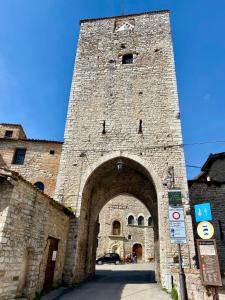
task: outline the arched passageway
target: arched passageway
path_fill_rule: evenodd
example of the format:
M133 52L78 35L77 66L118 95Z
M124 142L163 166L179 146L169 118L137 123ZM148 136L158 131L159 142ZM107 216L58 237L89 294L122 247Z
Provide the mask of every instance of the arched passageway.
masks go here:
M78 238L75 265L75 281L80 281L86 278L93 276L95 271L95 265L98 229L98 219L99 213L105 204L113 198L120 194L128 194L140 200L148 209L152 217L154 224L154 241L155 251L156 273L156 278L159 278L159 250L158 227L158 209L156 189L151 176L145 167L131 159L123 157L117 157L107 161L94 170L87 180L83 190Z

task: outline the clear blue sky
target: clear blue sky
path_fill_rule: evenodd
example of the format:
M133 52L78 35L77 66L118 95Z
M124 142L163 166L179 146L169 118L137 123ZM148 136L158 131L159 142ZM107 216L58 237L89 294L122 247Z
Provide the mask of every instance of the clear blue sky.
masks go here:
M65 121L79 27L79 20L83 18L91 18L118 15L121 11L121 1L117 0L6 0L0 0L0 122L22 123L29 138L38 138L63 140ZM170 9L174 44L177 76L184 142L189 143L197 141L225 140L225 12L225 0L210 1L196 0L141 0L125 0L125 13L135 13L153 10ZM187 164L201 166L210 153L225 151L225 143L194 146L185 146L185 153ZM188 168L188 175L190 179L198 173L198 169Z

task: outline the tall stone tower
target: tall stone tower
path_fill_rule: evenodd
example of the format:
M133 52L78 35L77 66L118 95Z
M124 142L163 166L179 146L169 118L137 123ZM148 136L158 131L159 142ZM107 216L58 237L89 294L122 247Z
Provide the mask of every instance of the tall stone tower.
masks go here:
M93 275L95 262L96 238L98 231L98 215L104 205L111 199L120 194L130 194L144 203L149 210L154 222L155 256L157 275L164 285L176 252L176 246L170 244L168 213L168 188L162 184L169 167L174 167L176 187L182 190L184 204L188 207L187 185L180 120L170 23L168 10L131 15L96 19L82 20L80 24L80 32L65 132L65 141L61 157L60 170L57 181L56 199L75 210L77 219L76 224L71 225L70 242L68 246L68 262L65 270L67 281L80 281ZM186 215L187 244L182 247L185 265L190 268L194 252L191 219Z

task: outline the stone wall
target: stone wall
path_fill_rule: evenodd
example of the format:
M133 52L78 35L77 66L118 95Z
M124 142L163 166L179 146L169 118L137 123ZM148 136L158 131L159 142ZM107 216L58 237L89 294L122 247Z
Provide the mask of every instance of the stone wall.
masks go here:
M14 124L0 123L0 139L4 138L5 136L6 131L12 131L12 135L11 138L14 139L26 139L26 135L21 125L17 124Z
M24 296L32 300L36 292L41 292L45 278L45 273L49 243L49 238L54 238L59 241L54 274L53 286L58 286L62 281L65 256L69 226L69 220L72 215L67 209L36 189L28 182L24 180L14 172L1 169L0 172L0 266L0 300L9 300Z
M220 265L222 275L225 275L225 254L224 256L225 250L225 183L207 182L189 181L189 187L190 199L192 207L196 204L202 204L200 203L210 202L211 206L212 214L213 218L211 222L213 224L215 231L215 238L217 242ZM197 225L195 221L194 210L193 208L192 212L193 226L196 240L198 238L197 231Z
M88 196L84 194L85 187L89 184L89 179L95 180L100 167L104 179L112 180L103 165L114 159L115 167L117 158L130 159L133 163L133 168L127 168L133 175L119 183L124 188L123 192L132 188L128 179L137 174L142 166L142 179L149 177L157 195L158 208L154 207L160 220L158 225L161 277L163 283L165 274L170 273L169 264L173 264L171 257L174 252L174 246L170 244L169 232L167 188L162 183L166 175L169 166L174 166L176 187L181 189L186 211L189 207L188 192L183 149L180 119L169 14L167 11L163 11L126 16L81 21L75 68L72 83L65 133L65 140L61 157L59 174L57 178L56 199L61 202L76 209L76 215L79 220L77 227L77 233L72 237L77 237L76 252L82 247L90 249L93 242L90 237L88 226L95 227L90 223L93 214L91 193L96 191L96 187L93 182L93 188L88 191ZM191 267L193 255L195 255L191 217L185 216L188 243L186 247L185 264ZM83 262L77 252L77 258L74 269L70 271L77 274L80 280L85 277L84 264L89 264L94 257L90 253L88 263L83 252ZM122 59L125 54L133 54L133 64L122 64ZM101 191L100 197L106 196L107 192ZM142 184L138 184L141 191Z
M56 182L56 178L58 173L59 164L61 153L62 143L58 142L53 142L32 140L24 139L26 140L14 139L0 139L0 154L3 160L6 167L17 172L23 176L24 178L32 183L40 182L44 183L45 188L44 192L50 196L53 196L55 189ZM16 148L26 148L25 162L21 165L13 163ZM50 150L54 150L54 154L50 154Z
M123 260L127 254L132 252L133 246L135 244L142 244L142 260L147 262L154 259L154 239L153 226L148 226L148 221L150 214L147 208L137 199L131 196L127 195L120 195L109 201L105 206L104 206L99 215L100 231L98 237L98 241L97 256L101 256L109 252L117 252ZM121 225L121 232L120 236L116 236L112 234L113 223L115 220L119 221ZM144 226L138 226L138 219L139 215L144 217ZM134 225L128 225L128 218L131 214L134 218Z

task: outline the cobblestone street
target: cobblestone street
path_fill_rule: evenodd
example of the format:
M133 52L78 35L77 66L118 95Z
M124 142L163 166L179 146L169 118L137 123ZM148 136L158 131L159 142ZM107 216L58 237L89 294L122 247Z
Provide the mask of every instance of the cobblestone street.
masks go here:
M74 299L81 300L118 300L122 299L129 300L147 300L151 299L158 300L169 300L170 298L161 288L158 284L154 282L154 271L149 271L154 268L152 264L138 264L136 265L109 265L97 266L96 276L94 280L81 284L72 289L64 290L61 295L56 295L56 290L41 299L44 300L51 300L55 299L70 300Z

